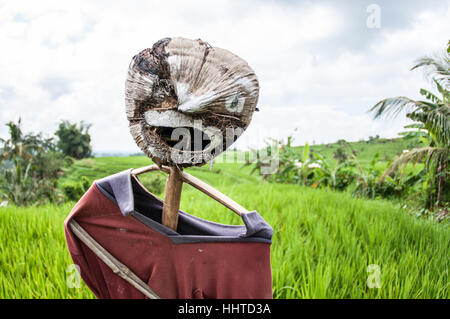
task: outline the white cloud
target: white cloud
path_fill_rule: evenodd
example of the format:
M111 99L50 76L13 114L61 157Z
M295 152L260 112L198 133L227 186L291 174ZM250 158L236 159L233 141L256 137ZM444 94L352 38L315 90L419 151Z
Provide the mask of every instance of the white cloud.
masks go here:
M100 1L67 2L55 1L8 1L0 4L0 42L2 46L0 65L0 137L6 134L5 122L22 117L25 129L52 133L61 119L93 123L92 132L94 149L137 151L137 147L129 134L124 109L124 79L131 57L163 37L178 36L203 39L215 46L226 48L246 59L258 75L261 87L259 105L261 112L256 113L248 131L241 138L241 147L248 141L264 140L265 134L284 136L299 128L296 141L332 142L340 138L355 140L372 135L395 136L404 123L403 119L389 122L373 121L366 110L383 97L398 95L417 97L418 88L427 85L420 73L408 71L415 58L443 48L447 40L444 30L449 30L448 12L440 10L424 10L411 17L411 23L395 29L377 29L377 37L357 50L352 47L341 47L340 40L352 36L348 26L350 19L360 19L363 26L368 15L363 7L359 16L346 15L346 9L323 2L319 4L307 2L296 4L285 4L272 1L142 1L122 2Z

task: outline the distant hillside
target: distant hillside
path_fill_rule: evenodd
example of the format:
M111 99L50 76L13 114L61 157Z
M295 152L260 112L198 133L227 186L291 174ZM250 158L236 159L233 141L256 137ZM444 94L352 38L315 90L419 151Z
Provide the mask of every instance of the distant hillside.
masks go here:
M379 161L388 161L392 159L397 155L401 154L405 150L409 150L418 145L411 140L400 138L394 138L390 139L384 138L372 138L366 141L347 142L356 153L359 160L363 163L367 163L371 161L378 151L380 155ZM311 150L320 154L325 157L326 160L333 164L337 162L333 156L337 149L341 147L340 142L316 145L309 145L310 149ZM304 146L297 146L299 147L294 147L299 154L302 154Z

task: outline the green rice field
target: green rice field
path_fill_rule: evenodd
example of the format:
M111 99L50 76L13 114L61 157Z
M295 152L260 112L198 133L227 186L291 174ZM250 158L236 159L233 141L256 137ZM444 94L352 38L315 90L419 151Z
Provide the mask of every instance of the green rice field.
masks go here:
M248 175L251 168L247 167L242 169L240 164L215 164L211 172L208 164L200 168L191 168L187 171L212 185L248 209L257 210L274 229L271 257L273 277L273 294L275 298L450 298L449 271L450 231L448 222L438 223L434 221L409 215L396 203L384 200L355 199L350 194L323 189L314 189L293 185L262 183L258 175ZM23 208L11 206L0 208L0 298L95 298L83 282L79 288L69 288L66 283L69 274L68 267L72 262L65 243L63 222L75 203L69 202L62 205L49 205ZM139 167L149 164L148 158L136 156L88 159L77 162L65 173L63 180L74 180L86 175L91 181L131 167ZM181 209L202 218L222 223L241 224L239 217L188 185L183 186ZM159 172L143 174L144 183L155 174L164 174Z

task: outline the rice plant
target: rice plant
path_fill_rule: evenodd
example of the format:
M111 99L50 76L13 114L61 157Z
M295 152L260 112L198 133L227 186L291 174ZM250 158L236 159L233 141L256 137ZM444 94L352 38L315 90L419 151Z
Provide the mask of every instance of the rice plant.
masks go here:
M338 192L327 189L314 189L298 185L262 183L258 177L248 175L250 168L240 170L238 164L219 164L211 171L207 168L190 168L190 173L206 181L250 210L257 210L274 228L271 258L273 281L273 293L275 298L450 298L449 276L450 234L448 222L437 223L432 220L409 215L396 204L385 200L373 200L353 198L349 192ZM75 203L69 202L62 205L49 205L37 207L0 207L0 298L95 298L82 281L78 289L67 286L72 261L66 247L63 228L63 221ZM240 217L188 185L183 186L181 209L202 218L222 223L241 224ZM372 278L377 285L370 286Z

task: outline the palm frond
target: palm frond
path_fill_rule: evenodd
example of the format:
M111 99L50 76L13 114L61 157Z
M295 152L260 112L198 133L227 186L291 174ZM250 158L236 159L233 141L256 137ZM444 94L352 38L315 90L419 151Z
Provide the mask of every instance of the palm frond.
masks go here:
M442 95L442 99L441 103L447 103L449 101L450 95L450 91L442 87L440 83L435 79L433 79L434 82L437 88L439 93Z
M442 103L442 100L434 94L431 92L427 90L422 88L421 90L420 88L420 94L424 96L429 100L430 100L434 103Z
M438 167L442 167L444 163L449 161L450 155L450 150L445 148L440 148L434 147L427 153L427 158L425 163L425 167L432 175L436 175ZM432 167L435 167L435 170L432 170Z
M430 125L430 129L437 137L438 141L441 145L445 145L448 149L450 146L450 105L443 105L437 109L430 112L427 117L427 125Z
M387 176L391 176L398 172L400 168L404 166L409 163L419 163L425 161L425 167L427 171L430 171L432 163L440 163L443 161L448 161L450 154L450 150L446 148L430 147L426 147L422 148L417 148L413 149L409 152L403 153L393 160L392 162L382 175L380 178L380 182L384 180Z
M449 147L450 145L450 107L447 103L447 105L441 105L426 112L415 111L407 115L413 120L423 122L427 130L433 134L436 138L436 142L441 145Z
M409 112L426 107L426 105L421 101L416 101L409 98L400 96L400 97L387 98L379 102L372 107L369 111L371 112L375 112L374 118L378 118L383 116L390 117L395 117L403 111Z
M422 123L414 123L406 125L405 124L404 128L413 128L421 130L419 129L425 129L424 124Z
M424 68L427 76L431 78L435 78L443 87L448 88L450 87L450 59L448 58L448 54L444 53L442 56L428 57L423 57L417 60L415 65L410 69L413 70L419 68Z
M417 148L402 154L395 158L389 166L385 171L380 178L380 181L383 181L386 177L394 174L403 166L409 163L418 163L422 161L425 157L428 152L432 147L426 147L424 148Z

